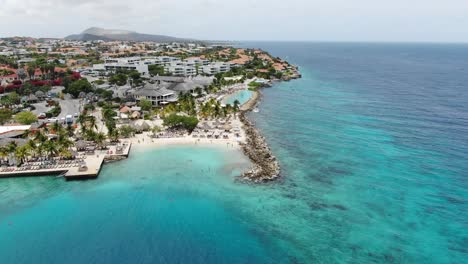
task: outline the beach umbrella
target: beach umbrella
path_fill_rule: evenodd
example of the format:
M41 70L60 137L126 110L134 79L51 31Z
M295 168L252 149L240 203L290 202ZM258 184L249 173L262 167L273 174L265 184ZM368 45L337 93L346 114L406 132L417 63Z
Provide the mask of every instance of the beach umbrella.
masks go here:
M206 130L210 130L211 128L208 123L203 123L202 125L202 129Z
M226 131L230 131L232 128L232 126L228 124L225 124L223 127L224 130Z
M78 150L85 149L87 147L87 143L83 140L78 140L80 141L77 141L75 145Z
M213 122L213 126L217 126L215 127L222 125L218 120L217 120Z

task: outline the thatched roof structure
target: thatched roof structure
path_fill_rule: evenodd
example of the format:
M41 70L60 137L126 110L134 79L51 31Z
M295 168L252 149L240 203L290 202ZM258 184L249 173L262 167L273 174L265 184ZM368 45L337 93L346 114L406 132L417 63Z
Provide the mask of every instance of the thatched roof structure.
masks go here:
M147 122L143 122L141 125L143 131L147 131L151 129L151 127Z
M202 123L200 127L205 130L210 130L211 128L208 123Z
M78 150L82 150L86 149L87 145L87 144L84 140L80 140L76 142L75 145L77 149Z

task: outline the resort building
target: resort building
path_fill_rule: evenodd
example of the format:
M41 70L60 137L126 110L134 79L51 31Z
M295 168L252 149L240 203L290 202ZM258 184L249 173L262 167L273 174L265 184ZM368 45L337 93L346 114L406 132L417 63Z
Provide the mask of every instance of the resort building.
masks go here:
M222 62L215 62L208 65L202 67L203 74L204 73L210 75L214 75L218 73L222 73L230 71L231 67L231 64Z
M174 61L169 65L165 67L165 71L168 73L170 73L176 76L190 76L198 74L195 66L190 64L187 65L186 63L179 61Z
M148 83L142 88L138 89L133 92L134 99L138 102L143 99L151 101L152 105L155 107L168 104L177 101L177 96L175 92L167 89L168 84L154 84Z
M106 63L102 64L97 64L93 65L93 69L99 71L105 70L106 71L120 71L118 70L126 71L135 70L139 72L140 74L144 75L148 75L148 65L142 63L141 64L139 60L137 61L132 61L126 60L117 59L113 60L107 60Z

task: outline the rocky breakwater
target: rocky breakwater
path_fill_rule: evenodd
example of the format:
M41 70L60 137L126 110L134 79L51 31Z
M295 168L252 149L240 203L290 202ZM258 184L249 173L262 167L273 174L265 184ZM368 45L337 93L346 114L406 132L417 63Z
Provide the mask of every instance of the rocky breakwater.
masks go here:
M275 180L279 177L280 169L279 163L266 142L265 138L260 133L254 126L251 121L246 118L244 111L240 115L240 119L244 125L246 136L246 142L241 144L241 147L243 151L250 159L254 164L252 168L244 172L241 176L242 179L258 183Z

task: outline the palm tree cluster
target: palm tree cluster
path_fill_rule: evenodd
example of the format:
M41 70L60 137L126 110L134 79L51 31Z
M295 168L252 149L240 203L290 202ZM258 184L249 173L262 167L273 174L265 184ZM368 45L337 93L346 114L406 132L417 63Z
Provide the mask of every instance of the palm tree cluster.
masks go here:
M34 62L28 64L27 71L30 80L31 79L35 76L35 70L39 68L42 74L42 79L47 80L54 79L56 78L55 65L50 63L38 63Z
M165 107L159 112L162 117L175 113L184 113L191 116L196 116L197 112L197 105L195 99L191 93L187 92L188 93L183 93L179 94L178 100L178 104L171 104Z
M211 117L212 118L227 117L231 114L233 113L237 113L239 110L240 103L238 100L234 101L233 105L228 104L223 107L219 101L213 98L204 103L201 103L199 110L199 115L203 118Z
M77 120L80 125L81 129L81 133L86 140L95 142L97 144L98 148L104 148L105 144L106 136L105 134L101 132L97 132L97 130L96 117L92 115L88 115L86 110L84 110L78 118Z
M112 142L116 142L119 140L120 134L120 133L116 126L116 122L115 122L114 118L117 114L112 108L110 104L107 104L102 107L102 115L104 122L105 126L106 126L108 131L108 135L107 135Z
M71 158L72 156L71 148L75 145L70 139L70 133L73 133L73 127L69 126L65 129L61 124L55 123L49 128L44 128L43 130L28 132L29 140L25 145L20 146L19 147L15 141L10 142L8 145L0 147L0 155L3 159L3 161L7 158L14 156L16 159L18 166L31 158L44 157L48 159L54 157ZM50 137L47 135L55 135L54 137Z

